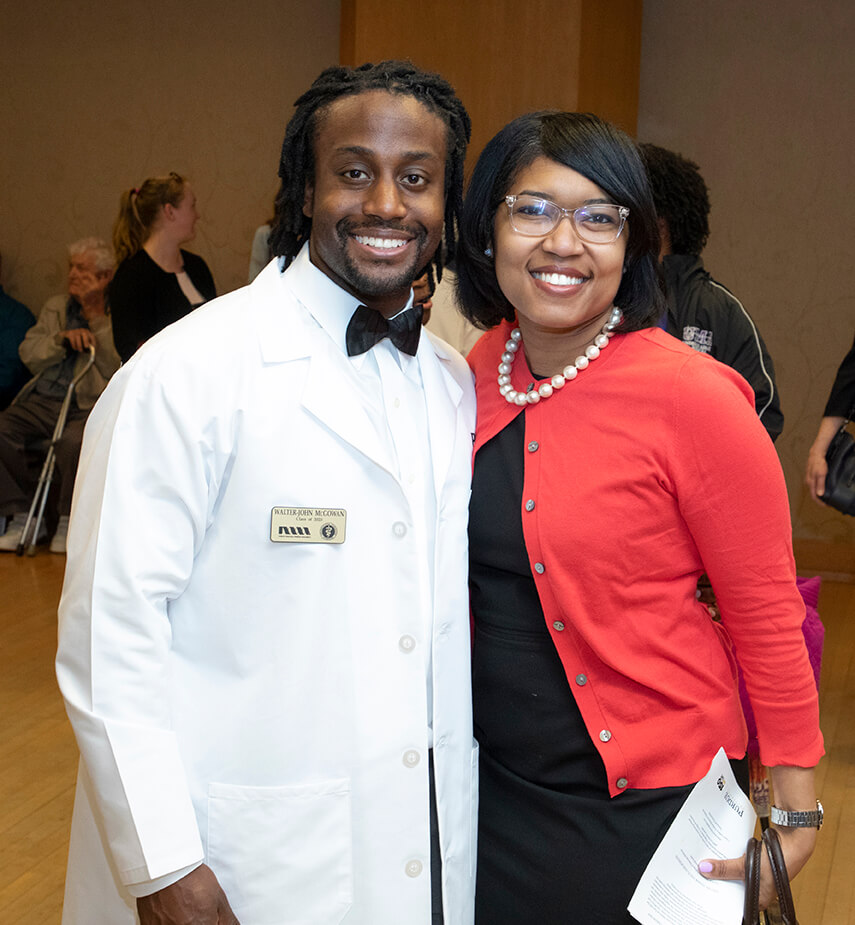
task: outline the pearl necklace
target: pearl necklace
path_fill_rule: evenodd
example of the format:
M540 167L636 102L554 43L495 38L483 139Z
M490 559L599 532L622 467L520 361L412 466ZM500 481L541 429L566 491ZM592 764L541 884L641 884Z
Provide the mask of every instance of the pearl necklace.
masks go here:
M498 385L500 394L511 404L519 405L534 404L551 396L556 389L561 389L567 382L572 380L594 360L609 343L610 338L615 334L614 329L622 322L623 314L619 308L613 307L610 317L594 340L571 365L566 366L562 372L541 383L537 388L527 392L515 391L511 383L511 373L515 355L522 343L522 335L519 328L513 329L507 342L498 367Z

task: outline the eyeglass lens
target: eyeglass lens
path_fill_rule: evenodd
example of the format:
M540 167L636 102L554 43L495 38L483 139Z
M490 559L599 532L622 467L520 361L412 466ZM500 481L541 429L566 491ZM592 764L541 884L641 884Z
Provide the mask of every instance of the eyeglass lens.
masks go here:
M572 218L576 233L585 240L595 243L608 243L616 240L622 229L624 221L619 206L611 204L596 204L566 211L550 201L529 196L517 196L510 205L512 227L518 232L525 235L538 236L550 233L565 214Z

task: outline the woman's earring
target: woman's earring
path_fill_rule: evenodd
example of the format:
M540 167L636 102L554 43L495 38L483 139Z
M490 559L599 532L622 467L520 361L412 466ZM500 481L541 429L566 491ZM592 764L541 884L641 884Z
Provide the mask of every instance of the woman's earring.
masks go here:
M493 255L492 249L488 246L484 251L485 256L490 257L494 256Z

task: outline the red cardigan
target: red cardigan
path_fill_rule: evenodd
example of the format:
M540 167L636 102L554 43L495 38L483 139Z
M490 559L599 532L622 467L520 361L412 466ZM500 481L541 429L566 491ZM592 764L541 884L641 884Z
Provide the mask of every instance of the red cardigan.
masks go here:
M734 758L745 754L747 735L738 697L733 649L738 655L756 714L761 757L766 765L814 766L823 753L816 689L801 630L806 610L796 587L786 486L774 448L755 413L751 388L737 373L657 329L615 336L600 357L561 390L526 410L524 491L521 515L529 561L550 632L589 733L605 764L612 797L629 788L650 788L690 784L702 777L720 745ZM475 452L523 410L498 395L497 367L512 325L505 323L483 336L468 357L477 379L478 417ZM697 578L708 572L720 604L722 623L714 623L695 595ZM521 349L513 366L513 387L521 391L533 379Z

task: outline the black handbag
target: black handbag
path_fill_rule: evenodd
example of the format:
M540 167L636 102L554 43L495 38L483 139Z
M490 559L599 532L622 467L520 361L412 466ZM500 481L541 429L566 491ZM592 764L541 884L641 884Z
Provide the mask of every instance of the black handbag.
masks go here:
M769 827L764 830L760 840L753 838L749 839L746 850L745 873L746 888L743 917L743 925L759 925L760 921L759 899L760 873L762 850L765 845L771 866L780 912L780 922L784 925L798 925L787 871L778 835L773 828ZM764 913L764 922L769 923L769 916Z
M834 437L829 446L825 456L828 468L825 483L825 490L821 498L824 503L845 514L855 516L855 439L846 428L852 417L851 411L849 417Z

